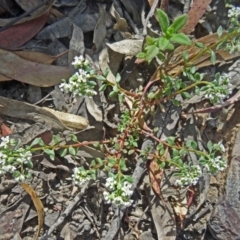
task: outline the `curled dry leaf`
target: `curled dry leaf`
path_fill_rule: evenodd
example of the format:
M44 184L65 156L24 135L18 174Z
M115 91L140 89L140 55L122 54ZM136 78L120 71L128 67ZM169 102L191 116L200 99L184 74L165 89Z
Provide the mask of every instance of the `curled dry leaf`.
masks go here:
M36 235L34 239L37 240L41 230L43 226L44 218L44 208L42 203L37 194L29 185L25 183L21 183L21 185L26 192L30 195L36 209L38 214L38 230Z

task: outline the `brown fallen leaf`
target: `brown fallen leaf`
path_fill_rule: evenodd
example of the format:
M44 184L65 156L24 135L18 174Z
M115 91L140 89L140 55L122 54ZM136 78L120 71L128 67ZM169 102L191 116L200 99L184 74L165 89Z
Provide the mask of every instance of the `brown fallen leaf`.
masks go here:
M36 209L38 214L38 230L36 235L34 239L37 240L41 230L43 226L44 218L44 207L36 192L27 184L25 183L21 183L21 185L26 192L30 195Z
M186 33L184 34L189 34L193 31L195 27L206 10L207 6L213 1L211 0L194 0L192 6L188 13L188 17L187 22L183 28L182 27L181 32Z
M69 53L68 52L68 50L67 50L55 56L53 56L43 53L39 52L27 51L13 51L15 52L12 52L20 57L30 61L42 63L49 64L51 64L57 59L65 54Z
M40 31L46 22L48 18L49 14L49 10L48 10L40 16L30 21L25 22L11 27L2 32L0 32L0 47L6 49L15 49L21 46L28 41Z
M0 137L9 135L13 133L13 132L8 126L4 124L4 122L2 118L0 118Z
M70 76L69 68L60 66L56 66L45 64L29 61L20 57L12 52L0 49L0 74L9 78L17 80L21 82L29 84L40 87L47 87L56 85L60 83L62 79L68 79Z
M31 20L36 18L40 16L45 12L49 10L54 2L54 0L48 0L50 1L45 1L45 4L42 2L40 7L37 8L38 2L32 9L36 7L37 9L32 13L31 12L31 16L21 18L21 19L17 21L17 24L23 23ZM13 18L0 18L0 26L2 27L17 19L19 19L19 17L15 17Z
M160 185L163 174L163 170L160 169L158 164L154 158L153 160L149 161L148 164L147 169L148 167L149 177L152 188L157 196L161 199L162 199Z
M60 131L71 128L75 128L80 130L86 128L88 125L88 121L83 117L67 113L57 111L47 108L42 108L35 105L30 104L23 102L10 99L6 98L0 96L0 113L4 115L14 117L31 120L37 122L39 122L43 124L47 124L48 126L52 127L53 130Z

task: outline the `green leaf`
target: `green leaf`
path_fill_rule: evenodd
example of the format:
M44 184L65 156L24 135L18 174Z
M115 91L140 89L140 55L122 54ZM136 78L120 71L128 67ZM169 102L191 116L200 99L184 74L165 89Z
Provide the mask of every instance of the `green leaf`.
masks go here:
M140 59L145 59L146 55L146 53L142 52L139 53L135 56Z
M157 16L159 24L163 32L166 33L169 26L169 19L166 13L160 9L157 9Z
M181 149L179 152L180 155L182 156L186 154L186 150L185 149Z
M109 97L113 97L117 95L119 93L117 92L113 91L109 93Z
M211 50L210 53L210 60L213 65L217 64L216 63L216 56L215 52Z
M132 149L128 151L128 155L131 155L136 151Z
M96 79L100 81L105 81L106 79L104 76L98 75L97 74Z
M185 99L190 99L191 97L191 95L187 92L183 92L182 95Z
M223 33L223 29L222 26L219 26L217 30L217 34L219 38L221 37Z
M176 33L178 34L173 34L171 38L170 39L171 42L178 43L178 44L190 46L191 45L191 41L188 36L182 33Z
M121 76L118 72L115 79L117 83L119 83L121 79Z
M146 48L150 45L155 45L156 41L156 39L151 37L147 35L145 39L146 43Z
M60 151L60 156L62 157L66 156L67 152L67 148L63 149Z
M195 42L195 46L199 48L204 48L206 46L202 43L200 42Z
M184 51L182 55L184 60L184 61L188 61L189 55L187 51Z
M103 74L104 77L106 78L108 75L110 71L108 67L105 69L105 72Z
M125 175L124 178L127 182L132 183L133 183L133 178L131 176Z
M163 37L160 37L158 40L158 46L160 50L165 51L167 48L170 42L167 38Z
M171 103L172 101L173 105L178 106L180 106L180 101L179 101L175 99L171 99Z
M166 164L165 162L161 162L160 166L159 164L160 169L164 169Z
M72 147L69 147L69 153L74 156L75 154L76 156L76 149Z
M175 141L175 137L168 137L167 139L167 143L172 146L174 145Z
M174 45L170 43L167 47L168 50L173 51L175 49Z
M54 135L53 136L53 140L56 145L59 143L59 139L58 136Z
M35 145L41 145L39 144L43 141L42 140L41 138L38 138L34 139L30 146L31 147Z
M103 91L107 88L107 84L103 84L99 89L99 91Z
M76 136L77 135L71 134L70 136L71 140L78 143L79 142Z
M224 48L226 44L225 40L224 42L219 43L216 48L216 50L218 50Z
M120 93L118 96L119 102L122 103L123 103L125 94L124 93Z
M44 151L48 156L49 154L50 159L53 160L54 160L55 156L55 153L53 149L44 149Z
M153 99L155 97L155 93L154 92L150 92L148 95L148 96L149 99Z
M184 14L175 19L171 26L168 28L173 29L174 33L176 33L186 24L187 20L187 16L188 15Z
M179 156L180 155L178 150L177 149L173 149L172 152L173 156L176 157L174 156Z
M27 163L26 163L28 167L28 168L32 169L33 168L33 164L32 161L27 161Z
M212 142L210 140L207 144L207 147L210 153L212 152L213 146Z
M150 61L157 56L159 52L159 48L157 46L153 45L151 46L149 46L146 54L146 60L149 61Z
M119 162L120 169L124 171L126 171L127 170L125 160L124 158L121 158Z

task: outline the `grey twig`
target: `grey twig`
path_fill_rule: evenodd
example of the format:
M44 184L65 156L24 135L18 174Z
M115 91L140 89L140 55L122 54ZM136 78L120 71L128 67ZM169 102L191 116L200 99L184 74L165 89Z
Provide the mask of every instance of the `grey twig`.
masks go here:
M159 0L154 0L153 4L146 18L143 23L143 36L146 36L147 34L147 25L150 19L154 14L156 8L158 4Z
M63 223L66 217L70 215L70 214L74 208L80 201L88 188L93 181L91 180L83 186L81 190L75 197L72 203L68 205L64 212L63 212L55 223L51 226L46 234L40 239L43 240L47 240L49 236L57 227Z

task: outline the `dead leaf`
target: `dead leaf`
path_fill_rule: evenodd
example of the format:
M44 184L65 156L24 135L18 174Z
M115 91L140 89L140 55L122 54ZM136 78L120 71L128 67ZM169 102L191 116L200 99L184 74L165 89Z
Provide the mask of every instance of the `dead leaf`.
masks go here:
M35 105L30 104L6 98L0 96L0 113L8 116L31 120L37 122L43 123L49 126L53 129L58 131L62 130L69 129L67 125L71 126L78 129L82 129L88 127L88 122L85 118L71 114L55 111L51 109L47 108L42 108Z
M54 0L48 0L50 1L45 1L45 4L40 3L43 5L37 9L30 15L32 16L22 18L21 20L17 21L17 24L23 23L29 21L30 21L42 15L43 15L43 13L49 10L54 2ZM0 18L0 25L1 27L6 25L15 20L19 18L15 17L13 18ZM37 4L33 7L37 7L38 3Z
M109 43L105 44L114 51L119 53L124 54L128 56L134 56L141 52L142 48L143 40L136 40L124 39L126 40L119 41L111 44Z
M101 122L103 119L102 111L100 110L98 106L94 101L92 98L87 98L85 99L88 112L93 116L95 120Z
M186 25L181 29L181 33L182 32L186 34L190 34L193 31L195 27L206 10L206 9L208 6L212 1L213 0L194 0L192 6L188 13L188 17Z
M5 125L3 120L0 116L0 138L2 136L6 136L12 134L12 131L9 127Z
M44 218L44 207L41 201L37 195L37 194L29 185L25 183L21 183L21 185L26 192L30 195L36 209L38 214L38 229L37 233L35 237L35 240L37 240L41 230L43 226Z
M49 64L53 63L54 61L65 54L69 53L68 52L68 50L55 56L53 56L43 53L39 52L27 51L14 51L13 53L19 56L20 57L30 61L42 63Z
M152 188L157 196L161 199L162 199L160 185L163 174L163 170L160 169L158 164L154 158L153 160L149 161L148 167L149 177Z
M98 4L99 10L99 18L94 30L93 43L95 44L96 48L96 52L98 52L100 51L102 46L103 46L104 40L106 36L106 26L105 21L106 11L106 7L107 6Z
M0 47L6 49L15 49L21 46L28 41L39 32L46 22L48 18L49 14L49 10L48 10L40 16L30 21L25 22L17 25L15 25L2 32L0 32Z
M78 129L80 130L86 128L88 125L88 120L80 116L68 113L57 111L54 110L49 108L43 107L43 111L44 110L53 114L64 124L68 127L71 128Z
M4 50L0 49L0 66L1 64L0 73L3 75L12 79L13 79L36 86L43 87L47 87L56 85L60 83L62 79L67 79L70 77L69 68L60 66L55 66L34 62L26 60L9 51Z

